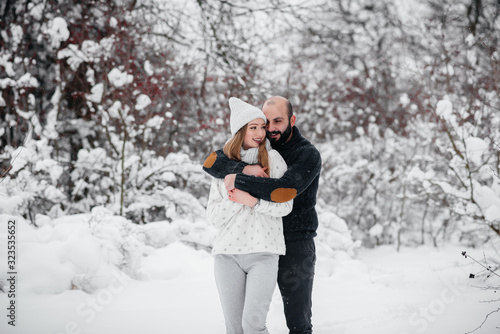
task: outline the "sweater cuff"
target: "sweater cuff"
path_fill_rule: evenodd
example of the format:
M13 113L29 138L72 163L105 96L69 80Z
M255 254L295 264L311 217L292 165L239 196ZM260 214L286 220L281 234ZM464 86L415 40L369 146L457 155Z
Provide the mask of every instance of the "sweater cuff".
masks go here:
M257 177L247 175L243 173L236 174L236 175L234 184L235 188L245 191L249 193L253 196L263 200L270 201L271 199L264 192L264 188L262 184L257 185L246 181L251 180Z

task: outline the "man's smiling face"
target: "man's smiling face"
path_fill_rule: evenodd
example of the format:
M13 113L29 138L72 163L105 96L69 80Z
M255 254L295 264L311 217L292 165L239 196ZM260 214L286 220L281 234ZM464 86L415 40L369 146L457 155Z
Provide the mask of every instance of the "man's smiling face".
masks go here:
M295 123L295 116L289 117L288 115L287 100L283 99L271 99L265 102L263 107L263 111L268 121L267 124L267 136L270 140L273 145L285 143L291 136L292 128Z

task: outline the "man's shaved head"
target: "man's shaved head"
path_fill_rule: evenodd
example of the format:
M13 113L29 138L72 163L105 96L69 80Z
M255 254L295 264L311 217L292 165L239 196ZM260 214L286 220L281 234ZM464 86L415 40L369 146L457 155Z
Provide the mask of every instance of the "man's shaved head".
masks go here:
M263 109L267 106L271 106L275 105L276 107L280 107L282 106L286 108L287 108L287 112L289 120L293 115L293 111L291 103L285 98L281 96L273 96L265 101L263 105Z
M279 96L273 96L264 102L262 109L268 121L267 126L267 136L273 146L274 147L283 145L290 139L293 132L293 128L295 124L296 118L292 111L292 107L290 103L286 98Z

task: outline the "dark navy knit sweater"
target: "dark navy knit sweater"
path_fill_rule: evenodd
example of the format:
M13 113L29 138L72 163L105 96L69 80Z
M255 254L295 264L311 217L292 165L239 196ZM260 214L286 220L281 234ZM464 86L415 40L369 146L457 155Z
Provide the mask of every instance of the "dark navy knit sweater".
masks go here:
M255 197L270 201L276 192L283 189L295 189L297 194L294 200L292 212L283 218L284 235L286 242L313 238L316 234L318 219L315 208L321 167L321 158L319 152L307 139L302 136L297 128L293 127L292 138L287 142L278 146L273 146L282 156L288 167L286 173L279 179L250 176L242 173L245 163L231 160L225 156L222 150L212 153L212 158L216 156L209 164L205 163L203 169L213 177L222 178L229 174L236 173L235 187L249 193Z

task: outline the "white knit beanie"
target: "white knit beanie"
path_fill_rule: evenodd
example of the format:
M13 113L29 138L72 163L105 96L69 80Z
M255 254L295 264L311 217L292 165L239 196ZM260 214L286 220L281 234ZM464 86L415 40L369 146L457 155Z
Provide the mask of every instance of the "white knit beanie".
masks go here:
M233 136L243 127L249 122L253 120L258 118L262 118L266 123L267 120L264 114L260 109L241 100L235 97L229 97L229 104L231 112L230 117L230 128L232 136Z

